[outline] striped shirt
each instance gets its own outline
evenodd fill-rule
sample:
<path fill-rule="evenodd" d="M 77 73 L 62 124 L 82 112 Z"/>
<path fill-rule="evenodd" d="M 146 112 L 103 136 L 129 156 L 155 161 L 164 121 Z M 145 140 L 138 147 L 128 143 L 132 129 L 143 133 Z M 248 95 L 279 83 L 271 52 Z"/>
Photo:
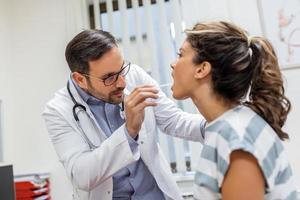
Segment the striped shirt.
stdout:
<path fill-rule="evenodd" d="M 224 113 L 224 114 L 208 124 L 205 130 L 205 142 L 200 157 L 200 162 L 196 169 L 194 195 L 195 199 L 222 199 L 221 187 L 230 163 L 230 155 L 232 151 L 240 149 L 251 154 L 256 158 L 264 176 L 266 181 L 265 194 L 265 199 L 296 200 L 297 196 L 296 188 L 293 178 L 291 168 L 284 151 L 283 145 L 275 132 L 267 123 L 264 119 L 263 119 L 251 109 L 245 106 L 240 105 Z"/>

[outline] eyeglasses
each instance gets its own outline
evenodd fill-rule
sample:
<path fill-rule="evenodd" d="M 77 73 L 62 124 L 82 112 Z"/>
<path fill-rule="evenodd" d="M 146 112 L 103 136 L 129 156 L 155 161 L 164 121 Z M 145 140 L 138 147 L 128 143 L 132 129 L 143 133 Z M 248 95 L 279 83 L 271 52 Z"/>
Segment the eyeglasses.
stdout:
<path fill-rule="evenodd" d="M 128 72 L 129 72 L 131 63 L 126 61 L 125 60 L 120 71 L 110 75 L 104 78 L 101 78 L 97 77 L 87 74 L 81 74 L 87 77 L 93 78 L 103 82 L 105 86 L 109 86 L 114 84 L 118 80 L 119 76 L 125 77 Z"/>

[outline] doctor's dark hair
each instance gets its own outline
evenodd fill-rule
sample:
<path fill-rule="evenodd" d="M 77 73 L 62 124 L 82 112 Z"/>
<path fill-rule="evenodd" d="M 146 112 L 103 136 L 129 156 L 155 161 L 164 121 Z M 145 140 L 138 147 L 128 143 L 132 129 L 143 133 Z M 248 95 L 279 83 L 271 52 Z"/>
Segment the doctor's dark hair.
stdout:
<path fill-rule="evenodd" d="M 84 30 L 74 37 L 68 44 L 65 51 L 65 57 L 69 67 L 72 72 L 87 73 L 89 72 L 89 67 L 88 62 L 99 59 L 102 56 L 113 48 L 117 46 L 115 38 L 108 32 L 100 30 Z"/>
<path fill-rule="evenodd" d="M 248 37 L 245 31 L 231 23 L 220 21 L 218 22 L 197 23 L 191 30 L 186 30 L 187 38 L 186 40 L 192 47 L 196 51 L 196 55 L 193 60 L 194 64 L 199 64 L 205 61 L 209 62 L 212 67 L 211 73 L 214 92 L 228 101 L 240 104 L 244 104 L 252 109 L 264 119 L 275 131 L 281 140 L 288 139 L 288 134 L 282 130 L 284 124 L 291 107 L 290 101 L 285 95 L 282 76 L 276 55 L 272 46 L 265 38 L 259 37 Z"/>

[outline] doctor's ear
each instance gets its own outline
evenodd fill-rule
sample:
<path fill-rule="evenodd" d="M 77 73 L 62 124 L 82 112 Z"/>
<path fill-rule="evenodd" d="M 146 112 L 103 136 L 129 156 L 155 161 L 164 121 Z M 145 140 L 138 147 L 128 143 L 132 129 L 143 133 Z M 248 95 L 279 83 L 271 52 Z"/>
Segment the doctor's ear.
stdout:
<path fill-rule="evenodd" d="M 195 73 L 194 77 L 197 79 L 201 79 L 204 78 L 211 73 L 211 64 L 209 62 L 205 61 L 201 63 L 196 65 Z"/>
<path fill-rule="evenodd" d="M 73 80 L 77 83 L 77 85 L 84 89 L 88 88 L 87 87 L 87 81 L 85 76 L 78 72 L 73 72 L 72 75 Z"/>

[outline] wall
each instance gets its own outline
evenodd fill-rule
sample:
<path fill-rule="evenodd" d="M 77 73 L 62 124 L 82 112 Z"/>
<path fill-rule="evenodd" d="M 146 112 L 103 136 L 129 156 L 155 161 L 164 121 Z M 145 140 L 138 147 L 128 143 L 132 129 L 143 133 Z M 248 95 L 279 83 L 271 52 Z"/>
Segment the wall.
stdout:
<path fill-rule="evenodd" d="M 46 102 L 50 99 L 55 91 L 65 85 L 69 70 L 64 60 L 64 50 L 67 42 L 75 32 L 79 31 L 81 22 L 76 16 L 81 17 L 80 8 L 80 1 L 64 0 L 26 0 L 22 1 L 14 0 L 0 0 L 0 25 L 1 29 L 0 34 L 0 59 L 1 61 L 0 74 L 1 99 L 3 99 L 4 115 L 4 136 L 5 140 L 4 149 L 4 162 L 14 163 L 14 170 L 15 174 L 32 172 L 51 172 L 53 175 L 52 182 L 57 184 L 52 185 L 52 193 L 53 199 L 70 199 L 70 192 L 68 192 L 68 186 L 63 182 L 65 179 L 56 155 L 48 137 L 44 122 L 41 117 L 42 112 Z"/>
<path fill-rule="evenodd" d="M 299 129 L 300 107 L 300 90 L 299 85 L 300 69 L 293 69 L 291 70 L 283 71 L 283 74 L 286 81 L 286 92 L 287 96 L 290 100 L 292 105 L 292 109 L 290 114 L 288 116 L 287 122 L 285 126 L 285 130 L 289 133 L 290 137 L 290 140 L 284 143 L 287 151 L 287 154 L 291 163 L 295 175 L 296 181 L 298 187 L 298 191 L 300 191 L 300 158 L 299 149 L 300 139 L 300 135 L 298 131 Z"/>
<path fill-rule="evenodd" d="M 5 76 L 5 72 L 9 65 L 10 58 L 10 52 L 9 21 L 8 15 L 10 9 L 8 3 L 4 2 L 4 0 L 0 0 L 0 89 L 1 93 L 0 94 L 0 98 L 1 102 L 6 101 L 7 92 L 5 88 L 7 81 L 7 76 Z M 3 115 L 5 113 L 5 109 L 3 103 L 2 104 L 2 110 L 0 114 L 1 118 L 0 118 L 2 126 L 0 130 L 0 159 L 4 159 L 4 151 L 6 143 L 2 142 L 6 139 L 4 133 L 4 129 L 3 124 L 5 123 L 4 120 L 5 119 Z"/>

